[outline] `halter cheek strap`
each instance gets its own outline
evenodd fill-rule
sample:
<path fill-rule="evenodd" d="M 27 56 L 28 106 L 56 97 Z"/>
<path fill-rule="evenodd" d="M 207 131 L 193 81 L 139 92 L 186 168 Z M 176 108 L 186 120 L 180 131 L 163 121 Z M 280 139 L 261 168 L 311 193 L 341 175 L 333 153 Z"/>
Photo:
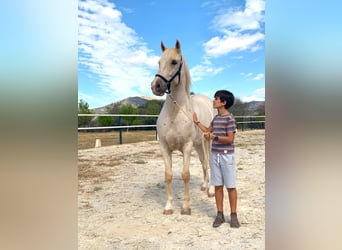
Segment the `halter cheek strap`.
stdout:
<path fill-rule="evenodd" d="M 168 95 L 169 94 L 171 93 L 170 89 L 171 85 L 171 83 L 175 78 L 175 77 L 179 76 L 179 81 L 177 82 L 180 82 L 181 71 L 183 63 L 182 58 L 181 61 L 179 68 L 175 74 L 168 80 L 162 75 L 160 74 L 156 74 L 155 77 L 160 77 L 167 85 L 167 90 L 165 91 Z"/>

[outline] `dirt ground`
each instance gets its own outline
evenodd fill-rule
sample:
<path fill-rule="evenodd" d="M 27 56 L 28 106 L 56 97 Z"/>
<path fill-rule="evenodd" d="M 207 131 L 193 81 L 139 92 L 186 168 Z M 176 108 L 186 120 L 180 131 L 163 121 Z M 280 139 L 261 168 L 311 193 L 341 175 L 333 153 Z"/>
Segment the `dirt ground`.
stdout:
<path fill-rule="evenodd" d="M 191 206 L 192 212 L 190 216 L 180 214 L 183 196 L 183 182 L 181 176 L 182 155 L 178 152 L 173 153 L 173 201 L 174 213 L 170 215 L 163 215 L 163 209 L 166 202 L 166 194 L 164 178 L 164 166 L 157 141 L 151 141 L 109 146 L 97 148 L 78 150 L 79 183 L 78 200 L 78 226 L 79 232 L 78 241 L 79 249 L 265 249 L 265 130 L 252 130 L 248 131 L 238 131 L 235 138 L 237 167 L 238 215 L 241 227 L 237 229 L 230 227 L 228 222 L 217 228 L 213 228 L 212 224 L 216 214 L 215 199 L 209 197 L 199 189 L 202 182 L 202 169 L 195 150 L 192 154 L 190 170 L 191 174 L 190 187 Z M 224 213 L 226 221 L 230 219 L 228 197 L 225 191 Z"/>
<path fill-rule="evenodd" d="M 96 143 L 96 139 L 101 139 L 101 146 L 107 146 L 116 145 L 120 144 L 120 136 L 119 131 L 112 131 L 110 132 L 78 132 L 78 150 L 94 148 Z M 133 131 L 129 131 L 125 130 L 122 133 L 122 144 L 131 143 L 146 141 L 151 141 L 156 140 L 156 130 Z"/>

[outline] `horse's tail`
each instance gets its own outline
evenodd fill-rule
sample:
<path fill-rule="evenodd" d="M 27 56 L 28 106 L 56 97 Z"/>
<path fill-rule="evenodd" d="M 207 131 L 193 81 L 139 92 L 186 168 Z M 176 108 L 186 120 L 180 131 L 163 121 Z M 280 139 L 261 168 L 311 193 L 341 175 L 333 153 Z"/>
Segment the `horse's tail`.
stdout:
<path fill-rule="evenodd" d="M 210 140 L 205 139 L 203 135 L 202 138 L 202 146 L 204 154 L 205 159 L 209 164 L 209 155 L 211 151 L 211 144 Z"/>

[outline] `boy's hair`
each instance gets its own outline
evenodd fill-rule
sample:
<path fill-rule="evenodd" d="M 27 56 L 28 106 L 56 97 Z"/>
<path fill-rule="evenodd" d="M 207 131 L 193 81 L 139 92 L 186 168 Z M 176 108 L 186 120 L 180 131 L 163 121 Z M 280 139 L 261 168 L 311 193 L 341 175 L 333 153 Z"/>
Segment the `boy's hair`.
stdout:
<path fill-rule="evenodd" d="M 233 106 L 234 102 L 235 99 L 233 94 L 230 92 L 226 90 L 220 90 L 216 92 L 214 96 L 215 98 L 218 97 L 220 98 L 221 102 L 226 101 L 225 108 L 228 109 L 232 106 Z"/>

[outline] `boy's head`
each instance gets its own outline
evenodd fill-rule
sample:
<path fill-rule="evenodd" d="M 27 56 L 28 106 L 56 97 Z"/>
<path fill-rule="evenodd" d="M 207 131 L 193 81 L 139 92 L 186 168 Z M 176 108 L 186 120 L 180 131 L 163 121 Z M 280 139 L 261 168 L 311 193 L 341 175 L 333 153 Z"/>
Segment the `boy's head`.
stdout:
<path fill-rule="evenodd" d="M 228 109 L 232 106 L 233 106 L 234 102 L 235 98 L 234 100 L 234 95 L 230 92 L 226 90 L 220 90 L 216 92 L 214 96 L 215 98 L 219 97 L 221 101 L 221 102 L 226 101 L 225 108 Z"/>

